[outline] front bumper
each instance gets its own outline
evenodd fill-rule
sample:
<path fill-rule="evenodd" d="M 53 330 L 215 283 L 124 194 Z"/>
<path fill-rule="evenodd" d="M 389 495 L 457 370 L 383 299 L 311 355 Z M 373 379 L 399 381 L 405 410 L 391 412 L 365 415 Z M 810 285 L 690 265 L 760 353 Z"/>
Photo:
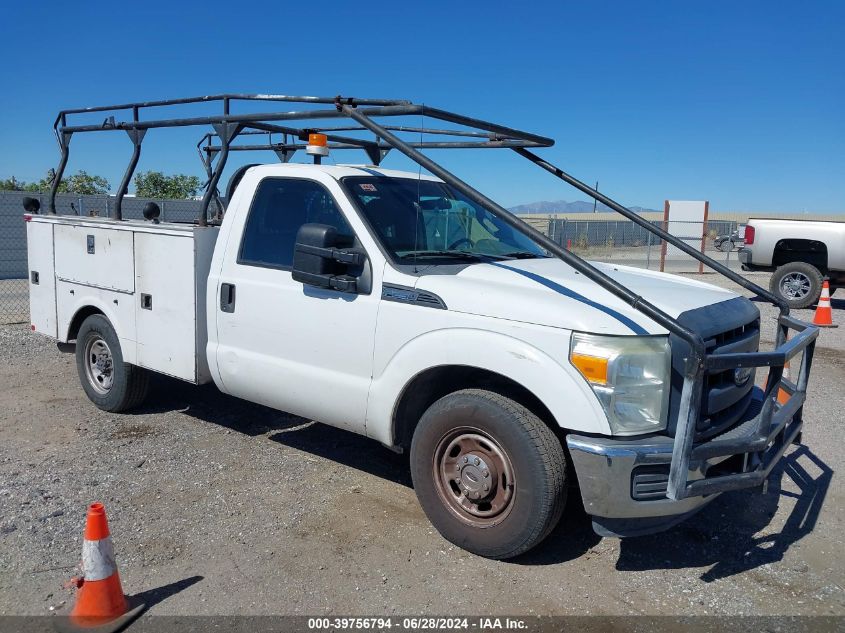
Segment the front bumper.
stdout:
<path fill-rule="evenodd" d="M 592 517 L 594 531 L 603 536 L 636 536 L 665 530 L 700 509 L 716 496 L 690 497 L 680 500 L 670 500 L 664 494 L 651 499 L 634 499 L 635 475 L 639 472 L 653 475 L 655 482 L 652 487 L 666 491 L 674 441 L 667 437 L 655 437 L 634 441 L 582 436 L 569 434 L 566 440 L 576 472 L 585 511 Z M 704 464 L 691 465 L 689 476 L 692 481 L 703 478 L 708 466 Z"/>
<path fill-rule="evenodd" d="M 667 493 L 674 440 L 666 436 L 655 436 L 638 439 L 615 439 L 604 437 L 591 437 L 572 434 L 567 436 L 567 444 L 576 472 L 585 509 L 592 517 L 594 531 L 603 536 L 637 536 L 666 530 L 700 510 L 718 496 L 718 492 L 703 495 L 689 496 L 676 500 L 668 498 Z M 789 444 L 797 440 L 802 426 L 799 415 L 765 447 L 766 459 L 759 460 L 754 452 L 729 456 L 719 455 L 690 460 L 687 477 L 688 482 L 736 477 L 740 472 L 750 476 L 745 486 L 735 485 L 732 489 L 761 487 Z M 739 424 L 730 431 L 710 441 L 741 443 L 755 440 L 761 414 L 764 392 L 755 388 L 754 399 Z"/>

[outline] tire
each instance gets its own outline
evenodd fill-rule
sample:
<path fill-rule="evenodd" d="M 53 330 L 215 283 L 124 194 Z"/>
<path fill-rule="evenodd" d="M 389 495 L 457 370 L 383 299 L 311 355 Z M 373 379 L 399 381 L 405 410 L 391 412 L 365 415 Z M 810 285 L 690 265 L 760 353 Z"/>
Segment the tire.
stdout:
<path fill-rule="evenodd" d="M 410 458 L 414 488 L 424 512 L 441 535 L 452 543 L 477 555 L 495 559 L 512 558 L 529 550 L 546 537 L 559 521 L 566 502 L 566 458 L 559 439 L 540 419 L 523 406 L 504 396 L 484 390 L 470 389 L 452 393 L 435 402 L 422 416 L 412 438 Z"/>
<path fill-rule="evenodd" d="M 716 250 L 721 252 L 723 251 L 723 247 L 724 241 L 722 240 L 718 240 L 714 242 L 714 246 Z"/>
<path fill-rule="evenodd" d="M 803 262 L 791 262 L 777 268 L 770 280 L 770 291 L 781 297 L 788 303 L 789 307 L 798 309 L 807 308 L 817 303 L 820 297 L 823 279 L 822 273 L 813 265 Z"/>
<path fill-rule="evenodd" d="M 76 363 L 81 384 L 89 399 L 100 409 L 111 412 L 125 411 L 141 404 L 147 396 L 149 389 L 149 373 L 141 368 L 124 362 L 120 345 L 117 335 L 107 318 L 99 314 L 94 314 L 85 319 L 80 328 L 76 344 Z"/>

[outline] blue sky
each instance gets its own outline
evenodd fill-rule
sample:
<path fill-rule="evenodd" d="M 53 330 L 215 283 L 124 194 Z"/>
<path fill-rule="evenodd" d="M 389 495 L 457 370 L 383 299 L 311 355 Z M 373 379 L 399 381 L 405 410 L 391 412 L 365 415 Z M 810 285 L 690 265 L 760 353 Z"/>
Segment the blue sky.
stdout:
<path fill-rule="evenodd" d="M 59 161 L 51 123 L 60 108 L 227 92 L 260 92 L 405 98 L 498 121 L 553 137 L 557 144 L 541 154 L 625 204 L 660 208 L 664 199 L 710 199 L 712 210 L 845 212 L 845 2 L 824 2 L 446 2 L 288 3 L 141 2 L 124 11 L 118 3 L 39 3 L 10 3 L 0 24 L 0 56 L 7 71 L 0 93 L 0 176 L 35 181 Z M 583 195 L 505 150 L 440 152 L 433 157 L 506 206 L 539 200 L 584 199 Z M 121 132 L 74 137 L 70 169 L 105 175 L 116 188 L 129 157 L 132 144 Z M 147 137 L 139 169 L 202 174 L 194 145 L 203 131 L 154 129 Z M 274 160 L 271 154 L 238 155 L 229 165 Z M 410 164 L 399 155 L 388 157 L 384 166 L 404 168 Z M 338 162 L 366 162 L 358 152 L 334 157 Z"/>

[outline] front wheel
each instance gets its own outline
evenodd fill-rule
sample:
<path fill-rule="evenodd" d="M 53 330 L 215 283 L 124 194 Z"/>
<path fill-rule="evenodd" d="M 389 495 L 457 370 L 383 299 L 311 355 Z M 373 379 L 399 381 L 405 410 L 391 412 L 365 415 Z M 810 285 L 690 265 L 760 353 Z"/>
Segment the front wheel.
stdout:
<path fill-rule="evenodd" d="M 414 433 L 411 448 L 411 470 L 415 490 L 422 507 L 431 522 L 447 540 L 475 554 L 496 559 L 511 558 L 531 549 L 550 533 L 560 518 L 566 501 L 565 456 L 560 441 L 540 419 L 523 406 L 508 398 L 489 391 L 470 389 L 450 394 L 435 402 L 423 415 Z"/>
<path fill-rule="evenodd" d="M 111 324 L 103 315 L 96 314 L 90 316 L 83 322 L 77 335 L 76 350 L 77 369 L 83 389 L 90 400 L 100 409 L 111 412 L 120 412 L 140 405 L 146 397 L 149 389 L 149 374 L 144 369 L 124 362 L 118 337 Z"/>

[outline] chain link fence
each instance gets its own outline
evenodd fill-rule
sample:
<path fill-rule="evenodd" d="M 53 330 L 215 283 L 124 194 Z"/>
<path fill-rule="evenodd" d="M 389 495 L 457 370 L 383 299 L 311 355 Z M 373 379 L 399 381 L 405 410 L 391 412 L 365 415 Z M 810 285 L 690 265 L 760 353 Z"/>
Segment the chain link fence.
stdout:
<path fill-rule="evenodd" d="M 700 271 L 699 262 L 630 220 L 580 220 L 552 218 L 548 220 L 548 235 L 560 245 L 586 259 L 676 273 Z M 681 228 L 678 237 L 695 249 L 735 269 L 741 268 L 736 252 L 742 244 L 740 222 L 728 220 L 712 220 L 705 222 L 672 222 L 673 226 Z M 663 221 L 651 221 L 656 227 L 665 228 Z"/>
<path fill-rule="evenodd" d="M 531 218 L 532 225 L 546 233 L 560 245 L 587 259 L 670 272 L 696 272 L 700 269 L 697 261 L 661 240 L 645 229 L 627 220 L 546 218 Z M 25 196 L 39 198 L 44 211 L 48 202 L 47 194 L 1 191 L 0 196 L 0 324 L 28 321 L 28 297 L 26 239 L 22 202 Z M 735 269 L 740 269 L 736 251 L 741 244 L 741 235 L 734 235 L 742 225 L 736 220 L 711 220 L 705 223 L 695 222 L 684 223 L 682 239 L 698 250 L 703 249 L 706 254 Z M 57 213 L 65 215 L 107 217 L 115 203 L 114 197 L 103 195 L 81 196 L 73 194 L 58 194 L 57 199 Z M 154 200 L 161 208 L 163 221 L 192 222 L 197 217 L 201 202 L 196 200 Z M 123 217 L 127 219 L 141 219 L 143 206 L 150 200 L 145 198 L 128 197 L 123 200 Z M 723 242 L 717 238 L 733 236 L 734 239 Z M 663 221 L 653 221 L 656 226 L 663 226 Z"/>
<path fill-rule="evenodd" d="M 0 191 L 0 324 L 26 322 L 29 318 L 29 311 L 26 230 L 24 220 L 23 199 L 28 196 L 39 199 L 43 213 L 47 209 L 49 198 L 47 194 L 13 191 Z M 115 198 L 107 195 L 94 195 L 58 194 L 56 202 L 56 209 L 58 214 L 95 217 L 108 217 L 109 212 L 114 208 Z M 201 204 L 198 200 L 153 200 L 161 207 L 161 221 L 180 222 L 193 222 L 198 215 Z M 151 199 L 127 197 L 123 199 L 122 210 L 124 219 L 143 219 L 142 208 Z"/>

